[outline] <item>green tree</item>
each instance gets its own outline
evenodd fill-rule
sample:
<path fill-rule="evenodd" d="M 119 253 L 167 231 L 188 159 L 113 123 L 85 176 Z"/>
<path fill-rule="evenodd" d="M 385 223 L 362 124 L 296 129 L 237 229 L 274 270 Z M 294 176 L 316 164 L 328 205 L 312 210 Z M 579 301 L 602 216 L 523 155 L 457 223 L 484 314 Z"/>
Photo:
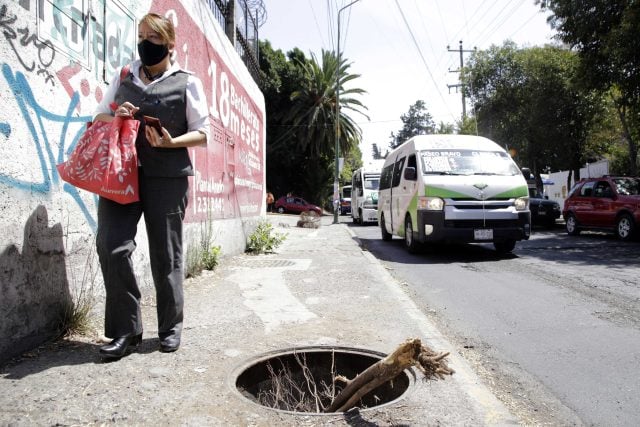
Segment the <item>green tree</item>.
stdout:
<path fill-rule="evenodd" d="M 435 133 L 442 134 L 453 134 L 455 130 L 455 126 L 454 125 L 450 123 L 446 123 L 441 121 L 438 126 L 437 132 Z"/>
<path fill-rule="evenodd" d="M 477 126 L 477 122 L 475 116 L 466 115 L 462 120 L 457 123 L 457 130 L 459 134 L 468 135 L 478 135 Z"/>
<path fill-rule="evenodd" d="M 537 176 L 548 168 L 555 170 L 567 169 L 578 170 L 588 155 L 588 135 L 603 108 L 603 101 L 596 93 L 584 91 L 576 81 L 576 70 L 580 60 L 573 52 L 553 46 L 519 49 L 513 42 L 507 42 L 502 46 L 492 46 L 489 50 L 474 52 L 463 73 L 463 81 L 475 106 L 478 132 L 500 143 L 514 153 L 519 164 L 530 167 Z"/>
<path fill-rule="evenodd" d="M 581 82 L 588 87 L 597 89 L 614 95 L 614 104 L 621 124 L 622 136 L 627 141 L 629 174 L 638 175 L 638 139 L 640 132 L 640 54 L 640 40 L 637 36 L 640 32 L 640 2 L 628 0 L 583 0 L 579 2 L 571 0 L 538 0 L 538 3 L 552 12 L 549 21 L 558 32 L 561 39 L 577 51 L 581 59 L 579 73 Z"/>
<path fill-rule="evenodd" d="M 299 64 L 304 63 L 306 59 L 304 53 L 298 49 L 294 49 L 285 54 L 280 50 L 274 50 L 268 41 L 260 41 L 260 86 L 265 98 L 266 120 L 266 187 L 277 197 L 284 195 L 291 192 L 311 200 L 311 193 L 306 190 L 304 182 L 304 165 L 308 161 L 305 153 L 290 149 L 296 145 L 296 133 L 292 121 L 286 117 L 292 104 L 290 98 L 293 91 L 302 86 L 305 80 L 304 70 Z"/>
<path fill-rule="evenodd" d="M 268 42 L 261 42 L 261 69 L 263 73 L 261 87 L 265 96 L 267 115 L 267 186 L 278 194 L 293 192 L 302 196 L 312 202 L 323 205 L 333 191 L 333 179 L 335 160 L 336 76 L 340 93 L 340 157 L 344 157 L 348 166 L 342 173 L 343 180 L 350 178 L 349 169 L 355 163 L 351 156 L 362 157 L 358 147 L 361 137 L 361 130 L 349 115 L 355 112 L 366 116 L 364 106 L 357 97 L 366 91 L 352 86 L 359 75 L 348 73 L 350 65 L 344 58 L 339 65 L 334 52 L 322 51 L 321 62 L 313 55 L 308 60 L 299 49 L 291 50 L 285 58 L 281 51 L 274 51 Z"/>
<path fill-rule="evenodd" d="M 322 63 L 318 62 L 316 57 L 312 53 L 312 60 L 299 64 L 305 69 L 305 83 L 291 94 L 293 105 L 288 114 L 295 126 L 300 128 L 298 135 L 298 149 L 308 151 L 311 155 L 333 154 L 335 149 L 336 101 L 336 77 L 338 82 L 340 109 L 340 131 L 339 140 L 341 153 L 346 153 L 354 146 L 358 144 L 361 138 L 361 130 L 347 112 L 356 112 L 367 117 L 363 111 L 367 108 L 355 97 L 366 92 L 362 89 L 356 88 L 345 88 L 346 84 L 361 76 L 347 73 L 350 66 L 343 58 L 339 64 L 335 52 L 322 50 Z"/>
<path fill-rule="evenodd" d="M 417 135 L 432 134 L 436 132 L 436 125 L 431 115 L 427 110 L 424 100 L 417 100 L 414 104 L 410 106 L 408 112 L 400 116 L 403 123 L 402 129 L 396 134 L 392 132 L 390 136 L 391 140 L 389 145 L 391 149 L 398 147 L 412 137 Z"/>

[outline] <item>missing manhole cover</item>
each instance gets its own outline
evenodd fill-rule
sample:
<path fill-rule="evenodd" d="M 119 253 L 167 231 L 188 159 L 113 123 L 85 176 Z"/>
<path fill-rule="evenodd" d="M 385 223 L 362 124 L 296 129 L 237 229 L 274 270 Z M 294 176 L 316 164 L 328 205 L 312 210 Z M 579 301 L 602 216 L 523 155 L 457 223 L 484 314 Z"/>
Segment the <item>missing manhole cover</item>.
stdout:
<path fill-rule="evenodd" d="M 333 379 L 339 375 L 352 379 L 386 356 L 381 353 L 349 348 L 333 348 L 312 347 L 277 353 L 261 357 L 249 364 L 238 376 L 235 383 L 237 390 L 245 397 L 253 402 L 268 408 L 290 412 L 323 413 L 323 409 L 328 407 L 333 399 L 344 387 L 344 383 Z M 357 406 L 362 409 L 382 406 L 398 399 L 406 392 L 410 384 L 410 379 L 405 371 L 392 381 L 388 381 L 363 396 Z"/>

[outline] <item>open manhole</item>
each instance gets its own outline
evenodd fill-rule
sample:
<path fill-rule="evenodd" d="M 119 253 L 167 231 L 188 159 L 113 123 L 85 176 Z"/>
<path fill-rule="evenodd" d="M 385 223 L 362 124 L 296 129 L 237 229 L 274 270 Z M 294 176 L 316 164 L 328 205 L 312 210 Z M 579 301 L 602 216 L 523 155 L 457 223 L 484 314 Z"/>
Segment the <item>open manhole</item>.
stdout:
<path fill-rule="evenodd" d="M 322 413 L 345 386 L 343 382 L 335 381 L 336 375 L 352 379 L 386 356 L 382 353 L 350 348 L 322 347 L 309 347 L 274 353 L 260 357 L 252 362 L 240 372 L 235 382 L 236 388 L 244 397 L 257 404 L 271 409 L 289 412 Z M 392 380 L 385 382 L 362 397 L 356 406 L 361 409 L 384 406 L 398 400 L 410 387 L 410 378 L 406 370 Z"/>

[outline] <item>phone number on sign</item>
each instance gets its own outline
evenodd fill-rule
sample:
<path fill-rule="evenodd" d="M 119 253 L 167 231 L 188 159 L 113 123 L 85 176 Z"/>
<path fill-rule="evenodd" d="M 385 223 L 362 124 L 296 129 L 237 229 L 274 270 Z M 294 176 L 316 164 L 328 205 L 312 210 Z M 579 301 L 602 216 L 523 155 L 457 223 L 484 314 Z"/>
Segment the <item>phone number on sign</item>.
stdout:
<path fill-rule="evenodd" d="M 196 201 L 194 208 L 195 213 L 224 213 L 224 199 L 219 197 L 215 197 L 197 196 Z"/>

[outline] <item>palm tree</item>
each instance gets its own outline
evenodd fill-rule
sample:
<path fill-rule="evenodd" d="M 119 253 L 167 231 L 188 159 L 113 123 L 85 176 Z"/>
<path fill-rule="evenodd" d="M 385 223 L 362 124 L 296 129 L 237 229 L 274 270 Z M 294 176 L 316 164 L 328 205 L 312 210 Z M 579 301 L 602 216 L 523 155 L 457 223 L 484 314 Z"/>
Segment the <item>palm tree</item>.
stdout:
<path fill-rule="evenodd" d="M 336 80 L 338 84 L 340 95 L 340 131 L 339 140 L 341 153 L 348 153 L 361 140 L 361 129 L 347 113 L 354 112 L 361 114 L 368 119 L 367 115 L 362 111 L 367 109 L 356 97 L 367 92 L 361 88 L 345 88 L 345 85 L 361 76 L 347 73 L 350 66 L 343 58 L 339 64 L 335 52 L 322 50 L 322 64 L 318 63 L 316 56 L 312 54 L 311 60 L 301 64 L 303 68 L 306 79 L 304 86 L 292 93 L 291 98 L 293 103 L 289 116 L 296 130 L 296 137 L 298 149 L 306 152 L 312 156 L 324 156 L 331 158 L 335 149 L 336 99 Z"/>

